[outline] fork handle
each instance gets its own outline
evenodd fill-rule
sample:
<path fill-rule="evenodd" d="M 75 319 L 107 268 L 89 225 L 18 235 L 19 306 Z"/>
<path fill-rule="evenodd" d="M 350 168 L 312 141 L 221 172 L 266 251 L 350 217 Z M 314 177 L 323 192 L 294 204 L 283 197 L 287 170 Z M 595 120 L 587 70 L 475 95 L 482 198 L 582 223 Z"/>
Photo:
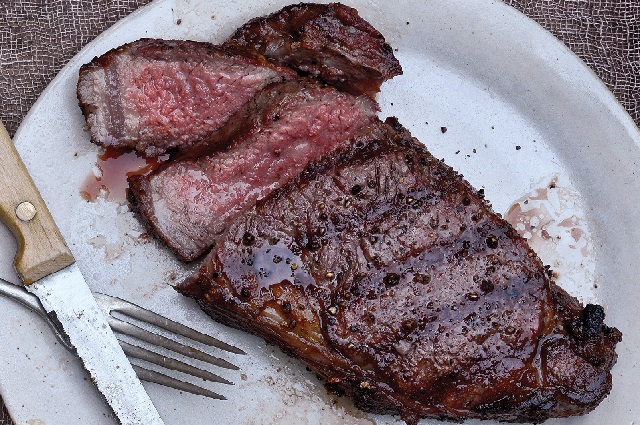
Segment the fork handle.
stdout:
<path fill-rule="evenodd" d="M 0 221 L 7 225 L 14 235 L 18 243 L 18 249 L 14 263 L 16 270 L 24 283 L 28 285 L 48 275 L 64 268 L 74 263 L 74 259 L 50 213 L 14 146 L 5 128 L 0 121 Z"/>
<path fill-rule="evenodd" d="M 58 341 L 64 348 L 73 353 L 75 352 L 75 348 L 71 343 L 59 324 L 54 322 L 48 315 L 39 298 L 35 295 L 27 291 L 25 287 L 21 285 L 15 285 L 0 278 L 0 294 L 19 303 L 28 308 L 37 314 L 48 324 Z"/>

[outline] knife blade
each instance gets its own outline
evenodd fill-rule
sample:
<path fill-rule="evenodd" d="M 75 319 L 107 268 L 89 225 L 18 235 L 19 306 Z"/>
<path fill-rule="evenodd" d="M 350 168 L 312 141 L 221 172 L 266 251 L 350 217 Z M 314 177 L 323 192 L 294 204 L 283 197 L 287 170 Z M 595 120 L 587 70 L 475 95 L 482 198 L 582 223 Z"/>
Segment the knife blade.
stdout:
<path fill-rule="evenodd" d="M 96 386 L 112 409 L 121 424 L 159 425 L 163 422 L 108 325 L 106 317 L 97 304 L 78 267 L 73 256 L 14 146 L 4 126 L 0 121 L 0 221 L 7 225 L 17 239 L 18 249 L 14 263 L 17 272 L 29 291 L 38 296 L 48 313 L 56 316 Z"/>

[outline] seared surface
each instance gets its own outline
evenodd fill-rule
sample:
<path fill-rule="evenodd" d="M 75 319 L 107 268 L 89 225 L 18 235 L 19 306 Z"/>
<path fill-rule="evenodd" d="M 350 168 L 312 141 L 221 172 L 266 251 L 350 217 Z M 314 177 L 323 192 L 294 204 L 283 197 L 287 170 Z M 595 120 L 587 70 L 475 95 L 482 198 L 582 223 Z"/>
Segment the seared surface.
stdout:
<path fill-rule="evenodd" d="M 196 299 L 206 312 L 219 321 L 256 333 L 304 361 L 334 390 L 351 395 L 359 407 L 376 412 L 399 413 L 410 424 L 425 416 L 446 419 L 482 418 L 522 422 L 536 422 L 590 411 L 608 394 L 611 384 L 610 369 L 616 361 L 615 346 L 621 337 L 620 332 L 603 324 L 604 314 L 601 306 L 583 306 L 550 281 L 539 259 L 509 224 L 493 213 L 489 204 L 458 174 L 435 158 L 392 119 L 389 125 L 376 123 L 338 154 L 327 155 L 230 224 L 198 272 L 177 287 L 177 291 Z"/>
<path fill-rule="evenodd" d="M 268 63 L 263 57 L 228 47 L 224 48 L 206 43 L 190 41 L 173 41 L 142 39 L 110 51 L 81 67 L 78 85 L 78 98 L 91 134 L 91 141 L 99 145 L 133 148 L 150 156 L 161 154 L 169 149 L 187 149 L 200 141 L 209 137 L 260 90 L 271 82 L 293 78 L 296 74 L 289 69 Z"/>
<path fill-rule="evenodd" d="M 226 44 L 255 50 L 269 58 L 292 67 L 303 73 L 315 76 L 341 89 L 352 93 L 373 95 L 380 90 L 380 86 L 384 81 L 402 73 L 401 66 L 393 54 L 392 49 L 378 31 L 361 17 L 355 9 L 338 3 L 324 4 L 301 3 L 286 7 L 268 16 L 253 19 L 236 31 Z"/>
<path fill-rule="evenodd" d="M 225 229 L 228 222 L 298 174 L 310 162 L 348 143 L 359 130 L 375 120 L 377 105 L 366 96 L 356 97 L 310 81 L 301 80 L 274 84 L 266 88 L 232 118 L 220 132 L 220 143 L 212 143 L 220 148 L 209 152 L 209 147 L 191 150 L 181 158 L 171 161 L 148 176 L 135 176 L 130 179 L 130 195 L 152 230 L 183 260 L 190 261 L 204 254 L 212 245 L 216 237 Z"/>

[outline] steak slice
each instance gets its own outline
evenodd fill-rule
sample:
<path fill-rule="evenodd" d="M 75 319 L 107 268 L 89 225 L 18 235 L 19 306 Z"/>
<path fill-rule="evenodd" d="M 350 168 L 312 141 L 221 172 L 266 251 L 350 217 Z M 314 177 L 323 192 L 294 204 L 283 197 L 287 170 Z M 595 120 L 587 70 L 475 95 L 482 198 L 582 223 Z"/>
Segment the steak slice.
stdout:
<path fill-rule="evenodd" d="M 253 19 L 238 29 L 225 44 L 252 49 L 280 63 L 285 64 L 305 74 L 313 75 L 338 88 L 356 94 L 366 94 L 373 95 L 380 90 L 380 86 L 384 81 L 402 73 L 402 69 L 391 48 L 382 35 L 371 25 L 359 16 L 357 10 L 339 3 L 323 4 L 302 3 L 286 7 L 268 16 Z"/>
<path fill-rule="evenodd" d="M 492 211 L 490 206 L 460 175 L 435 158 L 392 118 L 378 124 L 353 144 L 310 165 L 300 175 L 232 222 L 198 271 L 175 288 L 180 292 L 197 300 L 205 312 L 222 322 L 257 334 L 307 363 L 333 390 L 352 396 L 359 408 L 380 413 L 398 413 L 410 424 L 422 417 L 456 420 L 476 418 L 539 423 L 549 418 L 588 413 L 609 393 L 616 343 L 622 339 L 619 330 L 605 326 L 602 306 L 582 305 L 552 282 L 538 257 L 510 225 Z"/>
<path fill-rule="evenodd" d="M 225 126 L 222 139 L 228 140 L 226 148 L 207 153 L 207 147 L 190 151 L 188 155 L 169 162 L 149 175 L 130 177 L 130 197 L 154 233 L 183 260 L 191 261 L 205 253 L 213 244 L 216 237 L 225 230 L 228 222 L 298 174 L 310 162 L 348 143 L 358 131 L 376 120 L 377 105 L 367 96 L 353 96 L 312 81 L 301 80 L 274 84 L 266 88 L 259 94 Z"/>
<path fill-rule="evenodd" d="M 91 134 L 91 141 L 99 145 L 133 148 L 149 156 L 159 155 L 170 149 L 184 149 L 208 138 L 260 90 L 270 83 L 298 77 L 292 70 L 269 63 L 259 55 L 228 47 L 224 48 L 207 43 L 188 41 L 169 41 L 153 39 L 142 39 L 112 50 L 82 66 L 77 88 L 78 99 Z"/>

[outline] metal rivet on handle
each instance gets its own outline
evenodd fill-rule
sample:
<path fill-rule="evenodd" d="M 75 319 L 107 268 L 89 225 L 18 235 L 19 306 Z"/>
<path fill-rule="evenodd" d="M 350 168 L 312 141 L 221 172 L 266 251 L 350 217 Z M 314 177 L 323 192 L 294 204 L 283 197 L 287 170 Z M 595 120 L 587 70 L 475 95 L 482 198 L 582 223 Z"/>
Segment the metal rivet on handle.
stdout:
<path fill-rule="evenodd" d="M 36 215 L 36 209 L 34 205 L 26 201 L 19 204 L 16 208 L 15 212 L 17 217 L 22 221 L 27 222 L 32 220 Z"/>

